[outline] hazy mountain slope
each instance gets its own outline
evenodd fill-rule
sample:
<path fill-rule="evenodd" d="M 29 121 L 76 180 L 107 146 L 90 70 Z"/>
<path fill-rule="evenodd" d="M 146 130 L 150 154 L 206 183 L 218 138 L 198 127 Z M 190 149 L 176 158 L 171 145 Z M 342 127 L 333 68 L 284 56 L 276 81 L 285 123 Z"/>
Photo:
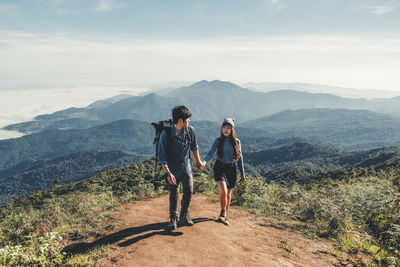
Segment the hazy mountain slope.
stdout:
<path fill-rule="evenodd" d="M 336 95 L 348 98 L 365 98 L 370 99 L 383 97 L 388 98 L 394 97 L 399 95 L 400 92 L 383 90 L 365 89 L 347 88 L 306 83 L 290 83 L 268 82 L 261 83 L 247 83 L 240 86 L 256 91 L 265 92 L 283 90 L 288 90 L 303 91 L 311 93 L 324 93 Z"/>
<path fill-rule="evenodd" d="M 58 157 L 67 154 L 90 150 L 103 151 L 116 150 L 120 150 L 136 152 L 145 155 L 154 155 L 155 149 L 153 142 L 155 133 L 153 126 L 149 122 L 130 120 L 121 120 L 110 123 L 99 125 L 87 129 L 69 130 L 56 130 L 46 131 L 13 139 L 4 140 L 0 140 L 0 169 L 9 168 L 23 161 L 35 160 Z M 214 122 L 201 121 L 191 123 L 195 129 L 201 151 L 208 149 L 212 142 L 219 132 L 220 125 Z"/>
<path fill-rule="evenodd" d="M 264 140 L 258 142 L 256 137 L 281 138 L 303 138 L 333 144 L 345 149 L 367 149 L 400 144 L 400 120 L 388 115 L 359 110 L 310 109 L 306 110 L 285 111 L 271 116 L 263 117 L 247 123 L 238 123 L 237 131 L 238 137 L 243 139 L 243 146 L 253 151 L 261 149 L 257 146 L 263 146 Z M 88 150 L 106 151 L 111 150 L 123 150 L 136 152 L 144 154 L 154 154 L 153 140 L 155 131 L 149 122 L 126 120 L 122 120 L 111 123 L 97 126 L 88 129 L 74 130 L 53 130 L 30 135 L 19 138 L 0 141 L 0 168 L 9 168 L 22 161 L 29 159 L 37 159 L 58 157 L 65 154 Z M 213 140 L 219 135 L 220 123 L 201 121 L 191 123 L 195 128 L 201 153 L 206 153 Z"/>
<path fill-rule="evenodd" d="M 242 124 L 242 126 L 255 127 L 264 130 L 271 136 L 292 137 L 301 137 L 334 144 L 346 149 L 362 149 L 394 145 L 400 144 L 400 119 L 389 115 L 362 110 L 328 109 L 308 109 L 304 110 L 288 110 L 269 116 L 259 118 Z"/>
<path fill-rule="evenodd" d="M 0 169 L 12 167 L 22 161 L 29 159 L 40 159 L 57 157 L 63 155 L 82 151 L 93 150 L 103 151 L 112 150 L 125 150 L 144 154 L 149 153 L 153 153 L 152 137 L 154 133 L 153 127 L 148 123 L 139 121 L 127 120 L 121 120 L 112 123 L 91 127 L 93 128 L 78 130 L 53 130 L 25 136 L 19 138 L 0 141 Z"/>
<path fill-rule="evenodd" d="M 95 152 L 97 151 L 89 151 L 85 152 L 80 152 L 64 156 L 46 160 L 41 160 L 24 162 L 12 168 L 0 171 L 0 205 L 4 204 L 12 200 L 14 195 L 22 196 L 35 191 L 45 189 L 54 186 L 55 182 L 58 184 L 65 184 L 89 178 L 100 172 L 111 169 L 119 168 L 133 163 L 143 161 L 145 157 L 132 153 L 117 151 Z"/>

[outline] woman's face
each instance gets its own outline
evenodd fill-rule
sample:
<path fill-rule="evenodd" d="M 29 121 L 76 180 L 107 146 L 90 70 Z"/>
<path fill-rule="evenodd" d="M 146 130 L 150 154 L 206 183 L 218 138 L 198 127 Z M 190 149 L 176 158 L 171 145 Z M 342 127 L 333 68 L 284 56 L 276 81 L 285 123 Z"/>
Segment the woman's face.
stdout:
<path fill-rule="evenodd" d="M 223 136 L 229 137 L 231 133 L 232 129 L 232 126 L 228 124 L 224 125 L 222 128 L 222 133 L 225 135 Z"/>

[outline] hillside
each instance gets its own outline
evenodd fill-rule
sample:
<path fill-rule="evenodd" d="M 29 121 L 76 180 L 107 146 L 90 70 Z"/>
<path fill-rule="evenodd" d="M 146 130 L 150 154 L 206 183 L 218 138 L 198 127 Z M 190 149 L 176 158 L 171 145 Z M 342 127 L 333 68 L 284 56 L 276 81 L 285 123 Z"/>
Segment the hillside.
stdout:
<path fill-rule="evenodd" d="M 139 161 L 154 155 L 153 131 L 152 127 L 143 122 L 124 120 L 105 125 L 98 126 L 84 130 L 70 130 L 38 133 L 31 136 L 31 139 L 22 145 L 19 139 L 0 141 L 0 148 L 4 142 L 9 143 L 1 155 L 5 163 L 11 164 L 11 158 L 15 164 L 0 170 L 0 183 L 3 187 L 0 191 L 0 203 L 5 203 L 11 200 L 14 195 L 24 195 L 39 189 L 45 189 L 53 186 L 56 180 L 62 184 L 77 181 L 91 176 L 100 171 L 123 166 L 130 163 Z M 247 173 L 256 176 L 264 177 L 268 181 L 272 181 L 305 183 L 313 179 L 319 180 L 325 177 L 337 178 L 350 170 L 364 168 L 378 170 L 387 165 L 394 167 L 399 163 L 400 150 L 396 148 L 384 148 L 362 151 L 343 151 L 330 144 L 318 142 L 312 142 L 303 138 L 256 137 L 257 134 L 265 134 L 266 131 L 243 127 L 238 129 L 240 135 Z M 194 122 L 201 154 L 205 155 L 217 134 L 219 126 L 215 122 Z M 113 152 L 108 150 L 115 148 L 119 149 L 123 148 L 125 152 Z M 95 151 L 88 152 L 84 149 L 91 149 Z M 28 135 L 20 139 L 28 139 Z"/>
<path fill-rule="evenodd" d="M 270 116 L 261 117 L 255 120 L 243 123 L 241 126 L 254 127 L 263 130 L 270 136 L 291 137 L 299 137 L 306 138 L 311 140 L 330 143 L 339 147 L 352 150 L 374 148 L 400 144 L 400 118 L 384 114 L 361 110 L 331 109 L 303 109 L 301 110 L 286 110 Z"/>
<path fill-rule="evenodd" d="M 92 150 L 102 151 L 117 150 L 122 150 L 140 153 L 141 154 L 150 154 L 154 153 L 154 147 L 152 143 L 152 137 L 154 134 L 154 128 L 148 123 L 139 121 L 127 120 L 123 120 L 113 122 L 108 124 L 95 126 L 87 129 L 73 130 L 51 130 L 29 135 L 14 139 L 0 140 L 0 169 L 9 168 L 23 161 L 31 159 L 36 160 L 58 157 L 66 154 Z"/>
<path fill-rule="evenodd" d="M 299 183 L 306 184 L 313 180 L 319 181 L 327 177 L 334 179 L 340 179 L 347 174 L 356 170 L 366 173 L 371 171 L 376 172 L 400 166 L 400 147 L 394 147 L 383 148 L 361 151 L 345 151 L 336 149 L 335 147 L 320 143 L 303 141 L 299 142 L 287 143 L 275 146 L 255 152 L 248 152 L 244 153 L 245 162 L 250 173 L 258 175 L 270 183 L 271 181 L 290 184 L 295 183 Z"/>
<path fill-rule="evenodd" d="M 388 115 L 362 110 L 322 109 L 309 109 L 305 110 L 289 110 L 248 122 L 238 124 L 237 131 L 239 137 L 244 139 L 243 146 L 255 149 L 260 142 L 260 138 L 273 139 L 298 138 L 332 144 L 340 148 L 350 150 L 370 149 L 400 144 L 400 119 Z M 74 153 L 87 150 L 105 151 L 110 150 L 124 150 L 139 153 L 145 155 L 154 153 L 153 139 L 155 131 L 148 121 L 121 120 L 107 124 L 95 126 L 87 129 L 71 130 L 53 130 L 25 136 L 18 138 L 0 141 L 0 169 L 9 168 L 25 160 L 31 159 L 36 160 L 61 156 L 67 153 Z M 195 121 L 191 124 L 196 128 L 201 153 L 206 153 L 214 138 L 219 135 L 220 123 L 208 121 Z"/>
<path fill-rule="evenodd" d="M 280 185 L 249 177 L 245 183 L 239 183 L 235 189 L 230 215 L 232 224 L 228 227 L 215 222 L 215 217 L 218 213 L 218 203 L 215 197 L 209 198 L 199 193 L 216 196 L 215 183 L 210 174 L 194 171 L 194 195 L 192 205 L 192 215 L 196 223 L 193 228 L 183 227 L 172 233 L 164 231 L 168 214 L 168 202 L 165 193 L 165 182 L 152 169 L 153 161 L 146 162 L 104 172 L 84 181 L 36 192 L 0 209 L 0 265 L 87 265 L 92 266 L 100 264 L 128 266 L 132 264 L 164 264 L 168 259 L 179 264 L 183 260 L 194 263 L 214 261 L 230 264 L 287 264 L 302 266 L 309 264 L 317 266 L 335 266 L 339 264 L 392 266 L 400 263 L 399 245 L 396 238 L 399 234 L 400 215 L 392 212 L 398 202 L 399 178 L 395 174 L 399 168 L 382 170 L 375 174 L 356 172 L 334 181 L 328 178 L 305 185 Z M 181 248 L 181 258 L 169 252 L 176 247 Z M 218 257 L 221 246 L 225 256 Z M 226 250 L 234 253 L 226 257 Z M 251 215 L 243 210 L 249 211 L 257 216 Z"/>
<path fill-rule="evenodd" d="M 0 206 L 10 202 L 15 196 L 23 196 L 32 192 L 49 188 L 58 185 L 66 184 L 86 179 L 106 170 L 119 168 L 133 163 L 142 161 L 146 158 L 137 154 L 118 151 L 108 151 L 104 152 L 88 151 L 75 153 L 51 159 L 43 160 L 27 160 L 11 168 L 0 171 Z"/>

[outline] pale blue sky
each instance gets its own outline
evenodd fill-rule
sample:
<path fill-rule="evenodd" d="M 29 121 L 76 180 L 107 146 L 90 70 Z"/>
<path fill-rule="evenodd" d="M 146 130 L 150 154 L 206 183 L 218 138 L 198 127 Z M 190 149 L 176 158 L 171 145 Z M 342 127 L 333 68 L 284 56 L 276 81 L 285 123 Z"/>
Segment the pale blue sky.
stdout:
<path fill-rule="evenodd" d="M 400 80 L 398 73 L 400 66 L 400 0 L 218 0 L 208 1 L 181 0 L 177 1 L 157 0 L 130 1 L 114 0 L 24 0 L 18 1 L 0 0 L 0 89 L 90 86 L 144 87 L 173 80 L 185 80 L 220 79 L 239 83 L 252 82 L 305 82 L 359 88 L 400 90 Z"/>
<path fill-rule="evenodd" d="M 140 1 L 106 0 L 23 0 L 19 1 L 11 0 L 0 0 L 0 26 L 2 30 L 11 30 L 33 32 L 99 32 L 113 34 L 125 34 L 136 37 L 169 38 L 181 38 L 235 36 L 268 36 L 276 34 L 301 34 L 348 33 L 352 34 L 367 33 L 373 34 L 380 33 L 398 33 L 400 18 L 400 1 L 396 0 L 210 0 L 144 0 Z"/>

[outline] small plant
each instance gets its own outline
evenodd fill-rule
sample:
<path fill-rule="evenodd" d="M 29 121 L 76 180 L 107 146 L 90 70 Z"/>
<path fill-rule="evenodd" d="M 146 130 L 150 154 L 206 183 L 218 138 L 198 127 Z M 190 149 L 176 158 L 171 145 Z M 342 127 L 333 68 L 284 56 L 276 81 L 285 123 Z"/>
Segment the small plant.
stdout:
<path fill-rule="evenodd" d="M 291 254 L 292 252 L 293 254 L 293 249 L 287 240 L 281 240 L 280 243 L 279 247 L 285 250 L 286 251 Z"/>
<path fill-rule="evenodd" d="M 59 233 L 55 232 L 50 232 L 40 236 L 35 235 L 27 236 L 25 241 L 23 245 L 7 246 L 0 248 L 0 264 L 6 266 L 12 266 L 21 265 L 25 266 L 32 265 L 46 266 L 51 265 L 58 265 L 62 264 L 65 255 L 60 252 L 61 250 L 63 237 Z"/>

